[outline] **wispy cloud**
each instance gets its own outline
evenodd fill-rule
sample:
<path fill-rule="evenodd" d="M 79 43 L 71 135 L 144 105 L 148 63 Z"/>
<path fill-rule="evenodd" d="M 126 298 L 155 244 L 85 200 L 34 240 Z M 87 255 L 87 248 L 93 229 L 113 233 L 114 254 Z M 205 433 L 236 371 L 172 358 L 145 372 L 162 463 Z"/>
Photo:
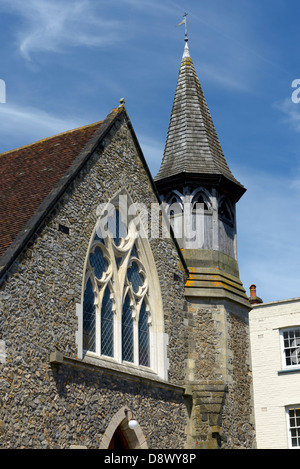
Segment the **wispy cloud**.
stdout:
<path fill-rule="evenodd" d="M 97 3 L 90 0 L 29 0 L 25 2 L 21 0 L 0 0 L 0 9 L 16 13 L 23 19 L 23 25 L 18 34 L 18 44 L 20 52 L 24 58 L 29 60 L 34 52 L 62 52 L 68 47 L 81 46 L 98 47 L 124 40 L 124 27 L 122 22 L 105 18 L 100 12 Z"/>
<path fill-rule="evenodd" d="M 284 122 L 291 126 L 291 128 L 297 132 L 300 132 L 300 103 L 298 104 L 297 104 L 293 102 L 291 97 L 284 100 L 280 101 L 274 103 L 274 108 L 275 108 L 282 112 L 284 116 L 283 121 Z M 291 95 L 292 97 L 292 92 L 291 90 Z"/>
<path fill-rule="evenodd" d="M 218 85 L 231 91 L 238 92 L 249 93 L 253 92 L 253 88 L 250 82 L 249 77 L 244 78 L 244 73 L 242 69 L 233 68 L 228 66 L 225 62 L 221 63 L 219 62 L 218 64 L 206 63 L 201 63 L 201 79 L 206 79 L 209 83 L 213 82 Z"/>
<path fill-rule="evenodd" d="M 79 127 L 83 123 L 71 118 L 52 115 L 40 109 L 27 107 L 25 108 L 16 105 L 6 104 L 0 106 L 0 116 L 1 126 L 0 131 L 1 151 L 6 151 L 32 142 L 64 131 Z M 13 146 L 12 148 L 11 142 L 13 142 Z"/>
<path fill-rule="evenodd" d="M 163 2 L 156 0 L 111 0 L 108 6 L 104 1 L 82 0 L 29 0 L 25 2 L 21 0 L 0 0 L 0 9 L 11 12 L 19 16 L 22 21 L 17 34 L 17 42 L 20 54 L 27 60 L 32 60 L 35 54 L 41 52 L 49 52 L 62 53 L 78 46 L 91 47 L 103 47 L 113 44 L 122 43 L 138 32 L 141 36 L 145 31 L 141 30 L 151 17 L 156 17 L 158 24 L 165 25 L 164 16 L 168 17 L 169 27 L 175 29 L 183 14 L 186 6 L 177 1 L 167 0 Z M 247 23 L 242 16 L 232 18 L 232 12 L 228 13 L 226 9 L 222 8 L 222 14 L 216 13 L 216 9 L 209 3 L 205 2 L 201 8 L 201 15 L 190 12 L 190 24 L 193 31 L 193 43 L 191 37 L 191 44 L 203 44 L 203 54 L 201 58 L 201 73 L 225 88 L 248 92 L 253 89 L 253 83 L 256 79 L 257 66 L 261 59 L 255 49 L 245 52 L 245 48 L 249 41 Z M 164 36 L 165 30 L 157 26 L 156 34 Z M 133 20 L 130 19 L 130 10 L 134 11 Z"/>

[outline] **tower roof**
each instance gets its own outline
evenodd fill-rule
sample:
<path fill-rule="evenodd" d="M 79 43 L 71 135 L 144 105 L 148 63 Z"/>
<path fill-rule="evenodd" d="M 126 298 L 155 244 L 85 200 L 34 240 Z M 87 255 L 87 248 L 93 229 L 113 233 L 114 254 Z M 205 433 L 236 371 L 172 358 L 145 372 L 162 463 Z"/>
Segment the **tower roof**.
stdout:
<path fill-rule="evenodd" d="M 154 180 L 159 188 L 163 187 L 167 182 L 176 179 L 177 183 L 180 178 L 185 180 L 192 179 L 201 182 L 205 180 L 210 182 L 223 180 L 230 189 L 229 190 L 238 200 L 246 189 L 235 179 L 229 168 L 222 150 L 205 97 L 191 58 L 188 44 L 186 39 L 171 115 L 163 159 L 159 171 Z"/>

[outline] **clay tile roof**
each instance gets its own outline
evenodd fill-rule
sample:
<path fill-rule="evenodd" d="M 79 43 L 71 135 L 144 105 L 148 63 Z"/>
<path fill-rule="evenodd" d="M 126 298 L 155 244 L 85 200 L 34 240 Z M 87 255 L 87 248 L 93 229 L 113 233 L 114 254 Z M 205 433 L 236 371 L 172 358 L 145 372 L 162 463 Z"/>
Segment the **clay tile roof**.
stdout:
<path fill-rule="evenodd" d="M 102 121 L 89 125 L 65 132 L 17 149 L 0 154 L 0 258 L 34 214 L 41 203 L 56 185 L 91 138 L 97 129 L 101 126 Z"/>

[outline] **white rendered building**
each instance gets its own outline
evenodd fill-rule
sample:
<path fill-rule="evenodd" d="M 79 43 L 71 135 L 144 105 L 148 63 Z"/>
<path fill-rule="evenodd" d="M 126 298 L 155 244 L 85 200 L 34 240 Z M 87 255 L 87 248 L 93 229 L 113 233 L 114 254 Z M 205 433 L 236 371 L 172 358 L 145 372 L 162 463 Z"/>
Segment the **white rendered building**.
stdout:
<path fill-rule="evenodd" d="M 300 297 L 286 300 L 254 304 L 249 316 L 250 320 L 250 328 L 254 400 L 256 435 L 257 449 L 300 449 Z M 252 296 L 257 295 L 252 291 Z"/>

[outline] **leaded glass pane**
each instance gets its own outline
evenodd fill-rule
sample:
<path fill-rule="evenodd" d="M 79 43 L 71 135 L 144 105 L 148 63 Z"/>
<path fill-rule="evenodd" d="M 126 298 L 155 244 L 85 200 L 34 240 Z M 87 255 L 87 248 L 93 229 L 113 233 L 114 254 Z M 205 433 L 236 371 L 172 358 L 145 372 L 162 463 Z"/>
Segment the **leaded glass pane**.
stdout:
<path fill-rule="evenodd" d="M 143 285 L 144 281 L 143 278 L 139 272 L 139 269 L 137 263 L 133 262 L 131 267 L 129 269 L 128 267 L 127 276 L 129 281 L 132 285 L 134 292 L 137 293 L 139 289 L 139 287 Z"/>
<path fill-rule="evenodd" d="M 94 240 L 97 241 L 102 242 L 100 243 L 105 244 L 103 239 L 101 235 L 100 237 L 100 233 L 96 232 L 96 234 Z"/>
<path fill-rule="evenodd" d="M 150 367 L 149 339 L 149 333 L 148 314 L 146 310 L 145 303 L 143 302 L 140 312 L 138 330 L 139 328 L 139 364 L 145 366 Z"/>
<path fill-rule="evenodd" d="M 129 296 L 127 295 L 123 306 L 122 315 L 122 361 L 134 362 L 133 349 L 133 327 L 132 308 L 131 308 Z"/>
<path fill-rule="evenodd" d="M 131 257 L 135 257 L 138 258 L 138 254 L 136 244 L 134 244 L 132 248 L 131 255 Z"/>
<path fill-rule="evenodd" d="M 100 247 L 96 247 L 94 253 L 91 253 L 89 258 L 90 262 L 91 265 L 94 270 L 95 274 L 98 279 L 100 279 L 105 271 L 107 270 L 108 266 L 107 262 L 104 258 L 102 251 Z"/>
<path fill-rule="evenodd" d="M 88 350 L 95 352 L 95 344 L 96 336 L 95 332 L 96 328 L 96 320 L 94 298 L 94 294 L 91 281 L 88 280 L 85 291 L 84 295 L 83 308 L 83 349 Z"/>
<path fill-rule="evenodd" d="M 112 357 L 113 355 L 113 320 L 114 320 L 113 316 L 112 301 L 110 297 L 110 292 L 108 287 L 107 287 L 103 298 L 101 312 L 101 354 Z"/>

